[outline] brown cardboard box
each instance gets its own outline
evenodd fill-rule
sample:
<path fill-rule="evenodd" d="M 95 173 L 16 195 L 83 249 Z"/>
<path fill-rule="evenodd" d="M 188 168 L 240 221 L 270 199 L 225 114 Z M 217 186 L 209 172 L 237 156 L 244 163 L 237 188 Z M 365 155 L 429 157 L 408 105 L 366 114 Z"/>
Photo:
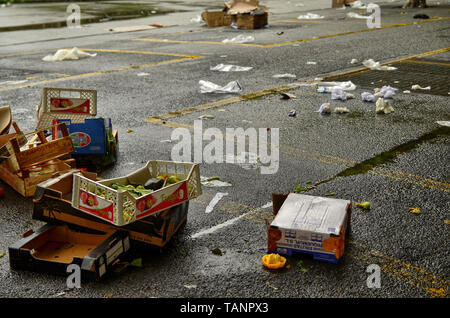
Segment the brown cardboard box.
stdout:
<path fill-rule="evenodd" d="M 252 0 L 249 2 L 241 0 L 235 0 L 225 3 L 225 8 L 221 11 L 206 11 L 202 13 L 202 17 L 208 26 L 229 26 L 233 23 L 236 23 L 238 28 L 245 29 L 256 29 L 261 28 L 268 24 L 268 11 L 266 7 L 260 6 L 257 0 Z"/>

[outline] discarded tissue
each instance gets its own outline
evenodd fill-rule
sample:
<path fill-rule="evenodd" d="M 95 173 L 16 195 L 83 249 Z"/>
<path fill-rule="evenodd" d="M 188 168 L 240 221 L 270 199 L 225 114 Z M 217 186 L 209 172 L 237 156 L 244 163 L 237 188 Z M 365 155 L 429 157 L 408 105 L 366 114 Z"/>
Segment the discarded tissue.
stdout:
<path fill-rule="evenodd" d="M 375 102 L 376 98 L 375 95 L 368 92 L 363 92 L 362 94 L 361 92 L 361 97 L 363 101 L 368 102 Z"/>
<path fill-rule="evenodd" d="M 330 114 L 331 112 L 330 103 L 325 103 L 320 106 L 319 110 L 315 111 L 318 112 L 323 115 L 326 114 Z"/>
<path fill-rule="evenodd" d="M 251 70 L 254 67 L 244 67 L 235 65 L 219 64 L 214 67 L 210 67 L 210 70 L 215 71 L 228 72 L 247 71 Z"/>
<path fill-rule="evenodd" d="M 208 81 L 200 80 L 199 82 L 200 88 L 200 92 L 203 93 L 236 93 L 242 90 L 242 88 L 238 81 L 233 81 L 222 87 L 218 85 Z"/>
<path fill-rule="evenodd" d="M 387 99 L 391 99 L 396 93 L 397 89 L 390 86 L 383 86 L 379 92 L 383 98 Z"/>
<path fill-rule="evenodd" d="M 49 62 L 68 60 L 77 60 L 83 58 L 90 57 L 94 57 L 98 54 L 96 53 L 92 54 L 84 52 L 76 47 L 75 47 L 71 49 L 63 49 L 57 50 L 57 52 L 53 55 L 48 55 L 46 56 L 41 60 Z"/>

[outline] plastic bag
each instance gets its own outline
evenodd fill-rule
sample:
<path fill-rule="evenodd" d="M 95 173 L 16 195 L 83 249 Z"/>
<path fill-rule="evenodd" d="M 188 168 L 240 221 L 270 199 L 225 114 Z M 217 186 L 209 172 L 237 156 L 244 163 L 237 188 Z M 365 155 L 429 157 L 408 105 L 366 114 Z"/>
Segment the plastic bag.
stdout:
<path fill-rule="evenodd" d="M 322 82 L 318 83 L 319 87 L 318 87 L 317 91 L 321 93 L 329 93 L 331 92 L 333 88 L 337 87 L 341 88 L 345 91 L 351 91 L 356 89 L 356 85 L 351 82 L 352 81 L 349 81 L 345 82 Z"/>
<path fill-rule="evenodd" d="M 214 67 L 210 67 L 210 70 L 214 71 L 229 72 L 244 71 L 248 71 L 252 69 L 254 67 L 244 67 L 235 65 L 219 64 Z"/>
<path fill-rule="evenodd" d="M 334 100 L 339 100 L 346 101 L 347 99 L 347 97 L 344 91 L 341 87 L 333 87 L 331 91 L 331 99 Z"/>
<path fill-rule="evenodd" d="M 296 75 L 292 74 L 286 73 L 284 74 L 278 74 L 272 76 L 275 78 L 296 78 Z"/>
<path fill-rule="evenodd" d="M 236 93 L 242 90 L 242 88 L 238 81 L 233 81 L 222 87 L 218 85 L 208 81 L 200 80 L 199 82 L 200 88 L 200 92 L 203 93 Z"/>
<path fill-rule="evenodd" d="M 300 20 L 303 19 L 323 19 L 324 17 L 325 16 L 321 16 L 317 14 L 312 13 L 308 13 L 305 15 L 301 15 L 296 18 Z"/>
<path fill-rule="evenodd" d="M 226 43 L 242 43 L 251 42 L 255 40 L 256 39 L 252 36 L 239 35 L 231 39 L 225 39 L 221 42 Z"/>
<path fill-rule="evenodd" d="M 47 61 L 55 62 L 53 61 L 73 60 L 77 60 L 83 58 L 90 57 L 94 57 L 98 54 L 96 53 L 92 54 L 84 52 L 76 47 L 75 47 L 71 49 L 63 49 L 57 50 L 57 52 L 53 55 L 48 55 L 46 56 L 41 60 L 49 62 Z"/>
<path fill-rule="evenodd" d="M 318 112 L 322 115 L 326 114 L 330 114 L 331 112 L 330 103 L 325 103 L 320 106 L 319 110 L 315 111 Z"/>
<path fill-rule="evenodd" d="M 212 212 L 215 206 L 223 197 L 228 195 L 228 193 L 224 193 L 218 192 L 220 193 L 216 193 L 216 194 L 213 199 L 212 199 L 208 205 L 205 210 L 205 213 L 209 213 Z"/>
<path fill-rule="evenodd" d="M 390 71 L 398 69 L 395 67 L 388 66 L 384 66 L 380 65 L 380 62 L 376 62 L 372 59 L 367 59 L 369 60 L 365 60 L 361 63 L 365 66 L 373 70 Z"/>
<path fill-rule="evenodd" d="M 397 89 L 390 86 L 383 86 L 380 91 L 381 95 L 386 99 L 392 99 L 392 98 L 396 93 Z"/>

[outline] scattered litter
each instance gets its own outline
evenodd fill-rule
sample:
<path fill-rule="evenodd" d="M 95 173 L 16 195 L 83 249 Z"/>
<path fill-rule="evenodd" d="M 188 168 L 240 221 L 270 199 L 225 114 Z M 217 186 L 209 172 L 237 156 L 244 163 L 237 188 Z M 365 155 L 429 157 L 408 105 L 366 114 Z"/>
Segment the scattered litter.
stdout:
<path fill-rule="evenodd" d="M 368 16 L 363 16 L 359 14 L 353 12 L 349 12 L 348 14 L 347 12 L 347 17 L 351 18 L 364 19 L 368 19 L 372 17 Z"/>
<path fill-rule="evenodd" d="M 299 260 L 296 265 L 297 265 L 298 268 L 304 273 L 308 271 L 308 269 L 307 268 L 303 266 L 303 261 L 301 260 Z"/>
<path fill-rule="evenodd" d="M 5 253 L 0 253 L 0 258 L 4 257 L 5 255 Z"/>
<path fill-rule="evenodd" d="M 266 285 L 274 290 L 278 290 L 278 288 L 273 285 L 269 282 L 266 282 Z"/>
<path fill-rule="evenodd" d="M 368 208 L 369 210 L 371 205 L 370 202 L 366 201 L 361 203 L 356 202 L 354 205 L 362 208 L 363 209 L 367 210 Z"/>
<path fill-rule="evenodd" d="M 361 63 L 365 66 L 371 69 L 371 70 L 390 71 L 398 69 L 396 67 L 380 65 L 380 62 L 376 62 L 372 59 L 367 59 L 369 60 L 365 60 Z"/>
<path fill-rule="evenodd" d="M 54 61 L 73 60 L 77 60 L 83 58 L 90 57 L 94 57 L 98 54 L 96 53 L 92 54 L 84 52 L 76 47 L 75 47 L 71 49 L 63 49 L 57 50 L 57 52 L 53 55 L 48 55 L 46 56 L 41 60 L 45 61 L 49 61 L 53 62 Z"/>
<path fill-rule="evenodd" d="M 221 112 L 225 112 L 228 110 L 224 109 L 219 109 L 216 111 Z"/>
<path fill-rule="evenodd" d="M 188 289 L 193 289 L 197 288 L 197 285 L 193 284 L 187 284 L 183 286 Z"/>
<path fill-rule="evenodd" d="M 419 208 L 409 208 L 410 211 L 415 214 L 421 214 L 421 209 Z"/>
<path fill-rule="evenodd" d="M 323 195 L 325 196 L 334 196 L 337 194 L 334 192 L 330 192 L 332 193 L 327 193 Z"/>
<path fill-rule="evenodd" d="M 404 90 L 403 93 L 405 94 L 409 94 L 412 92 L 409 90 Z"/>
<path fill-rule="evenodd" d="M 283 32 L 277 32 L 277 35 L 281 35 L 285 33 Z"/>
<path fill-rule="evenodd" d="M 334 100 L 340 100 L 345 101 L 347 100 L 347 96 L 344 90 L 340 87 L 333 87 L 331 91 L 331 99 Z"/>
<path fill-rule="evenodd" d="M 360 1 L 358 1 L 360 0 L 356 1 L 350 3 L 351 8 L 356 9 L 365 9 L 367 8 L 366 4 L 364 4 Z"/>
<path fill-rule="evenodd" d="M 204 114 L 206 115 L 202 115 L 197 118 L 200 119 L 213 119 L 216 117 L 212 115 L 210 115 Z"/>
<path fill-rule="evenodd" d="M 66 294 L 63 290 L 63 292 L 60 292 L 54 296 L 59 297 L 65 295 Z"/>
<path fill-rule="evenodd" d="M 305 19 L 323 19 L 324 17 L 325 16 L 321 16 L 317 14 L 312 13 L 308 13 L 305 15 L 300 15 L 296 18 L 300 20 Z"/>
<path fill-rule="evenodd" d="M 281 92 L 280 95 L 281 95 L 281 99 L 295 99 L 296 97 L 295 95 L 283 92 Z"/>
<path fill-rule="evenodd" d="M 127 131 L 125 132 L 130 133 L 134 131 L 131 129 L 127 129 Z"/>
<path fill-rule="evenodd" d="M 397 84 L 401 82 L 397 80 L 393 82 Z"/>
<path fill-rule="evenodd" d="M 221 249 L 217 248 L 214 249 L 210 251 L 215 255 L 221 256 L 226 253 L 224 252 L 222 252 Z"/>
<path fill-rule="evenodd" d="M 323 115 L 324 114 L 330 114 L 331 112 L 330 103 L 325 103 L 320 106 L 319 110 L 315 111 L 318 112 Z"/>
<path fill-rule="evenodd" d="M 242 88 L 238 81 L 233 81 L 222 87 L 213 83 L 208 81 L 200 80 L 199 82 L 200 88 L 200 92 L 203 93 L 236 93 L 242 90 Z"/>
<path fill-rule="evenodd" d="M 278 74 L 271 76 L 274 78 L 296 78 L 296 75 L 287 73 L 283 74 Z"/>
<path fill-rule="evenodd" d="M 368 92 L 363 92 L 362 94 L 361 92 L 361 97 L 363 101 L 368 102 L 375 102 L 376 97 L 372 94 Z"/>
<path fill-rule="evenodd" d="M 172 143 L 172 140 L 170 139 L 165 139 L 167 140 L 162 140 L 159 142 L 164 143 Z"/>
<path fill-rule="evenodd" d="M 250 36 L 240 35 L 230 39 L 225 39 L 221 42 L 226 43 L 244 43 L 251 42 L 255 40 L 256 39 L 252 36 Z"/>
<path fill-rule="evenodd" d="M 423 87 L 419 86 L 421 85 L 416 84 L 414 85 L 412 85 L 411 89 L 416 90 L 420 89 L 421 90 L 431 90 L 431 86 Z"/>
<path fill-rule="evenodd" d="M 225 187 L 232 186 L 232 184 L 228 182 L 220 181 L 220 177 L 213 177 L 209 178 L 201 176 L 200 179 L 202 186 L 211 187 Z"/>
<path fill-rule="evenodd" d="M 236 22 L 232 22 L 230 25 L 231 28 L 238 29 L 238 24 Z"/>
<path fill-rule="evenodd" d="M 141 72 L 142 73 L 138 73 L 137 76 L 146 76 L 151 75 L 149 73 Z"/>
<path fill-rule="evenodd" d="M 309 61 L 305 64 L 310 65 L 315 65 L 318 63 L 313 61 Z"/>
<path fill-rule="evenodd" d="M 350 62 L 350 64 L 354 64 L 358 63 L 358 60 L 356 59 L 352 59 Z"/>
<path fill-rule="evenodd" d="M 386 99 L 392 99 L 392 98 L 395 94 L 395 92 L 399 89 L 389 86 L 383 86 L 380 90 L 379 92 L 382 97 Z"/>
<path fill-rule="evenodd" d="M 219 64 L 214 67 L 210 67 L 210 70 L 215 71 L 228 72 L 247 71 L 251 70 L 254 67 L 245 67 L 233 65 L 223 64 Z"/>
<path fill-rule="evenodd" d="M 442 126 L 450 127 L 450 121 L 436 121 L 436 123 Z"/>
<path fill-rule="evenodd" d="M 296 117 L 296 110 L 291 110 L 289 113 L 289 117 Z"/>
<path fill-rule="evenodd" d="M 412 17 L 415 19 L 429 19 L 430 17 L 428 15 L 424 14 L 417 13 L 419 14 L 416 14 Z"/>
<path fill-rule="evenodd" d="M 347 82 L 321 82 L 317 85 L 319 86 L 318 91 L 322 88 L 323 92 L 328 93 L 330 93 L 333 87 L 339 87 L 341 88 L 345 91 L 351 91 L 356 89 L 356 85 L 354 84 L 350 81 L 345 81 Z"/>
<path fill-rule="evenodd" d="M 390 104 L 383 99 L 385 98 L 379 98 L 376 103 L 376 113 L 381 113 L 388 114 L 395 111 L 394 110 L 393 107 L 389 105 Z"/>
<path fill-rule="evenodd" d="M 286 258 L 275 253 L 270 253 L 272 254 L 267 254 L 262 257 L 262 262 L 265 267 L 271 269 L 279 269 L 285 266 L 286 262 Z"/>
<path fill-rule="evenodd" d="M 345 107 L 336 107 L 334 110 L 335 113 L 339 113 L 340 114 L 345 113 L 349 113 L 349 109 Z"/>
<path fill-rule="evenodd" d="M 190 19 L 190 22 L 193 23 L 200 23 L 204 22 L 202 17 L 201 15 L 197 15 L 197 16 Z"/>
<path fill-rule="evenodd" d="M 212 212 L 215 206 L 223 197 L 228 195 L 228 193 L 224 193 L 218 192 L 220 193 L 216 193 L 215 197 L 212 199 L 208 205 L 205 210 L 205 213 L 209 213 Z"/>

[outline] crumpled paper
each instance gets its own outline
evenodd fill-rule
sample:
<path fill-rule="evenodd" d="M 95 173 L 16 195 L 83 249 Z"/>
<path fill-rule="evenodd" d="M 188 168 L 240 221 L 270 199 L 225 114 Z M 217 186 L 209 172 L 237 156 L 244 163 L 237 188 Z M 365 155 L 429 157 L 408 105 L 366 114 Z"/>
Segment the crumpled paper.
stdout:
<path fill-rule="evenodd" d="M 372 70 L 390 71 L 398 69 L 396 67 L 380 65 L 380 62 L 376 62 L 372 59 L 367 59 L 362 62 L 363 65 L 371 69 Z"/>
<path fill-rule="evenodd" d="M 379 98 L 376 103 L 376 113 L 381 114 L 388 114 L 392 112 L 394 112 L 394 110 L 392 106 L 390 106 L 390 104 L 383 99 L 385 98 Z"/>
<path fill-rule="evenodd" d="M 57 50 L 57 52 L 53 55 L 48 55 L 46 56 L 41 60 L 49 62 L 68 60 L 77 60 L 88 57 L 94 57 L 98 54 L 96 53 L 92 54 L 84 52 L 76 47 L 75 47 L 71 49 L 63 49 Z"/>

